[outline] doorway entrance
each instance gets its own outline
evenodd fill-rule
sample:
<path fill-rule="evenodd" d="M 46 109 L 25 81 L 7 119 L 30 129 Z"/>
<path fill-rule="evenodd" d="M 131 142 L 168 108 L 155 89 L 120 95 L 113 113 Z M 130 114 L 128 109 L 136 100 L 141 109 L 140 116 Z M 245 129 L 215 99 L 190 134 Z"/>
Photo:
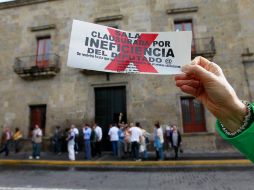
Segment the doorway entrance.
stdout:
<path fill-rule="evenodd" d="M 126 122 L 127 120 L 126 113 L 126 90 L 125 86 L 118 86 L 116 87 L 105 87 L 95 88 L 95 120 L 98 124 L 98 125 L 102 127 L 103 135 L 102 144 L 102 150 L 107 151 L 111 150 L 111 146 L 108 135 L 109 125 L 110 124 L 119 122 L 119 116 L 121 112 L 123 114 L 122 119 L 122 121 Z"/>
<path fill-rule="evenodd" d="M 43 137 L 45 135 L 45 131 L 46 117 L 46 105 L 31 105 L 30 108 L 30 122 L 29 137 L 31 134 L 31 132 L 36 124 L 38 124 L 41 129 L 43 133 Z"/>

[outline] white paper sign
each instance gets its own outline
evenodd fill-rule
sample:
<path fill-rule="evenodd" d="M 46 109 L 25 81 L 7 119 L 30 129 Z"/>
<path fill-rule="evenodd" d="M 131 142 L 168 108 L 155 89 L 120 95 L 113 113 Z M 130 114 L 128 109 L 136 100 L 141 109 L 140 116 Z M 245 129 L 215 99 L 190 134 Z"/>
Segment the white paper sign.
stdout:
<path fill-rule="evenodd" d="M 169 74 L 176 74 L 181 72 L 180 67 L 185 64 L 189 63 L 191 60 L 191 49 L 192 33 L 188 31 L 182 32 L 155 32 L 151 33 L 145 32 L 129 32 L 108 27 L 76 20 L 73 21 L 69 49 L 67 65 L 71 67 L 92 70 L 107 72 L 124 73 L 158 74 L 162 75 Z"/>

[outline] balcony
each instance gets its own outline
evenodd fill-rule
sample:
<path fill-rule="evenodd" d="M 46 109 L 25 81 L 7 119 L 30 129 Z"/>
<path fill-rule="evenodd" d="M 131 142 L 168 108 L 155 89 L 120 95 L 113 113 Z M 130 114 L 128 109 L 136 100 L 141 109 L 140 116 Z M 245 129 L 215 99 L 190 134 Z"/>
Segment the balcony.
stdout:
<path fill-rule="evenodd" d="M 15 73 L 17 73 L 21 78 L 28 79 L 46 78 L 55 76 L 60 70 L 60 58 L 58 55 L 54 54 L 43 54 L 41 55 L 36 55 L 28 56 L 18 57 L 15 59 L 15 63 L 13 68 Z"/>
<path fill-rule="evenodd" d="M 216 52 L 214 38 L 212 37 L 208 37 L 204 38 L 194 38 L 193 41 L 192 46 L 192 50 L 191 55 L 192 53 L 192 58 L 196 57 L 197 56 L 202 56 L 208 58 L 213 58 Z"/>

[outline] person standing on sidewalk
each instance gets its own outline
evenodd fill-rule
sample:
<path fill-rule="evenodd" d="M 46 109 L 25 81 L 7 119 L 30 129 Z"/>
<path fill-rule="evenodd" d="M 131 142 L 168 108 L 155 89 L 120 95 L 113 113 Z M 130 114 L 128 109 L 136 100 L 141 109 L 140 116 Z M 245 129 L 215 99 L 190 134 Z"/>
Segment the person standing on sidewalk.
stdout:
<path fill-rule="evenodd" d="M 32 156 L 29 157 L 29 159 L 40 159 L 41 146 L 42 140 L 42 131 L 39 126 L 40 125 L 36 124 L 32 132 L 32 143 L 33 151 Z"/>
<path fill-rule="evenodd" d="M 166 126 L 165 131 L 165 137 L 164 141 L 165 139 L 165 143 L 166 147 L 165 145 L 166 148 L 168 145 L 168 148 L 169 152 L 171 148 L 172 148 L 170 140 L 170 135 L 173 130 L 172 125 L 170 124 Z"/>
<path fill-rule="evenodd" d="M 60 128 L 60 126 L 56 126 L 53 137 L 52 138 L 53 147 L 55 155 L 56 154 L 61 155 L 62 139 L 62 132 Z"/>
<path fill-rule="evenodd" d="M 140 153 L 142 154 L 141 158 L 144 160 L 147 160 L 148 158 L 147 146 L 148 146 L 150 139 L 149 141 L 150 133 L 148 133 L 141 125 L 140 128 L 142 132 L 142 134 L 140 144 Z"/>
<path fill-rule="evenodd" d="M 15 132 L 13 136 L 14 143 L 15 153 L 18 153 L 20 150 L 20 140 L 21 140 L 23 136 L 19 128 L 15 128 Z"/>
<path fill-rule="evenodd" d="M 121 159 L 124 157 L 124 125 L 119 124 L 118 137 L 119 137 L 118 146 L 118 158 Z"/>
<path fill-rule="evenodd" d="M 155 123 L 154 134 L 154 146 L 156 150 L 156 156 L 158 160 L 164 160 L 163 144 L 164 142 L 163 131 L 161 127 L 160 126 L 159 122 L 157 122 Z"/>
<path fill-rule="evenodd" d="M 96 155 L 96 136 L 95 127 L 97 126 L 93 125 L 91 129 L 90 143 L 91 145 L 91 153 L 92 157 L 95 157 Z"/>
<path fill-rule="evenodd" d="M 4 127 L 3 132 L 1 139 L 1 145 L 2 147 L 0 151 L 0 154 L 4 152 L 5 152 L 5 154 L 6 158 L 9 154 L 9 145 L 11 138 L 11 133 L 8 127 Z"/>
<path fill-rule="evenodd" d="M 85 124 L 83 128 L 84 145 L 85 153 L 85 158 L 86 160 L 90 160 L 91 158 L 91 145 L 90 141 L 91 137 L 91 131 L 92 133 L 91 129 L 88 124 Z"/>
<path fill-rule="evenodd" d="M 96 136 L 96 142 L 95 146 L 96 154 L 97 155 L 100 157 L 101 157 L 101 141 L 103 136 L 102 132 L 102 128 L 101 127 L 96 124 L 98 123 L 94 123 Z"/>
<path fill-rule="evenodd" d="M 173 130 L 170 134 L 169 141 L 170 139 L 171 147 L 173 147 L 175 154 L 175 155 L 174 159 L 177 160 L 178 158 L 178 151 L 181 144 L 181 140 L 182 140 L 180 132 L 177 130 L 177 126 L 175 125 L 173 125 Z"/>
<path fill-rule="evenodd" d="M 66 139 L 67 143 L 68 155 L 70 161 L 75 161 L 75 152 L 74 148 L 75 144 L 75 134 L 74 130 L 75 126 L 73 125 L 71 125 L 70 129 L 68 131 L 68 135 Z"/>
<path fill-rule="evenodd" d="M 111 125 L 113 124 L 110 124 L 110 128 L 108 134 L 109 135 L 112 146 L 112 150 L 113 156 L 117 156 L 118 150 L 118 144 L 119 138 L 118 133 L 119 129 L 114 125 L 116 124 Z"/>
<path fill-rule="evenodd" d="M 74 124 L 75 128 L 74 126 L 73 131 L 75 135 L 75 145 L 74 146 L 75 154 L 78 154 L 79 148 L 78 140 L 79 138 L 78 139 L 79 135 L 79 130 L 78 129 Z"/>
<path fill-rule="evenodd" d="M 130 133 L 130 137 L 132 152 L 132 156 L 135 161 L 140 161 L 139 154 L 140 143 L 141 141 L 142 136 L 142 132 L 140 128 L 140 123 L 138 122 L 135 123 L 137 124 L 129 129 Z"/>
<path fill-rule="evenodd" d="M 131 125 L 133 125 L 133 123 L 129 123 L 131 124 L 126 124 L 124 130 L 124 149 L 125 157 L 127 158 L 131 158 L 131 147 L 130 134 L 129 130 Z"/>

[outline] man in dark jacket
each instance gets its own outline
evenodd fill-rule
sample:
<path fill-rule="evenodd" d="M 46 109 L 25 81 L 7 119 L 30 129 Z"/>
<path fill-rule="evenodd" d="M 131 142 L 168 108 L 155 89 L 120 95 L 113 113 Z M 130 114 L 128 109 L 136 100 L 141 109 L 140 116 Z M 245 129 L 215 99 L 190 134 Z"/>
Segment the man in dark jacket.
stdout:
<path fill-rule="evenodd" d="M 174 149 L 175 153 L 175 160 L 179 159 L 178 158 L 178 151 L 181 144 L 181 135 L 179 131 L 177 129 L 176 125 L 173 125 L 173 129 L 171 133 L 170 134 L 169 138 L 171 145 Z"/>
<path fill-rule="evenodd" d="M 61 155 L 62 149 L 61 151 L 62 143 L 62 136 L 63 138 L 62 132 L 60 128 L 60 126 L 56 126 L 52 140 L 54 150 L 54 154 L 55 153 L 59 155 Z"/>

